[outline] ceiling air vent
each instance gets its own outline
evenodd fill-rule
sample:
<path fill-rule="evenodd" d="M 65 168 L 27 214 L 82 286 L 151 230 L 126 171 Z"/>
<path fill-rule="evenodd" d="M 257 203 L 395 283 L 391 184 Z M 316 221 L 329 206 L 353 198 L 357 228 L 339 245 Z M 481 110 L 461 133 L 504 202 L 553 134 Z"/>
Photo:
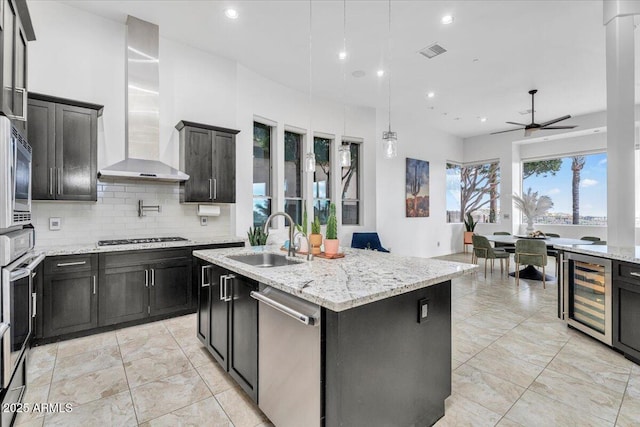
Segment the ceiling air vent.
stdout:
<path fill-rule="evenodd" d="M 434 58 L 434 57 L 439 55 L 445 53 L 447 50 L 438 44 L 434 43 L 419 51 L 418 53 L 424 56 L 429 59 Z"/>

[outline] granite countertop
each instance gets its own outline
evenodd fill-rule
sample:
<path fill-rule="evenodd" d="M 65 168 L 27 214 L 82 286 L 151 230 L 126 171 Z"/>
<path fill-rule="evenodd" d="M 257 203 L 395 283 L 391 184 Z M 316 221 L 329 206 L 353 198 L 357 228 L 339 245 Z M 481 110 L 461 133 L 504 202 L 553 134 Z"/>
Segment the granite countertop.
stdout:
<path fill-rule="evenodd" d="M 301 256 L 296 258 L 300 263 L 286 266 L 263 268 L 253 266 L 228 258 L 232 255 L 248 255 L 258 252 L 285 253 L 275 246 L 249 248 L 231 248 L 194 251 L 194 255 L 214 264 L 324 307 L 337 312 L 341 311 L 446 281 L 477 270 L 477 265 L 422 258 L 408 257 L 373 251 L 345 248 L 345 257 L 338 259 L 322 259 L 317 257 L 309 263 Z"/>
<path fill-rule="evenodd" d="M 640 263 L 640 246 L 626 247 L 620 247 L 605 245 L 553 245 L 556 249 L 599 257 L 634 263 Z"/>
<path fill-rule="evenodd" d="M 72 255 L 125 251 L 140 250 L 172 248 L 217 244 L 236 243 L 245 242 L 247 239 L 234 236 L 220 236 L 204 239 L 197 239 L 182 241 L 117 245 L 107 246 L 97 246 L 97 242 L 93 243 L 56 246 L 36 246 L 33 251 L 42 252 L 47 256 Z"/>

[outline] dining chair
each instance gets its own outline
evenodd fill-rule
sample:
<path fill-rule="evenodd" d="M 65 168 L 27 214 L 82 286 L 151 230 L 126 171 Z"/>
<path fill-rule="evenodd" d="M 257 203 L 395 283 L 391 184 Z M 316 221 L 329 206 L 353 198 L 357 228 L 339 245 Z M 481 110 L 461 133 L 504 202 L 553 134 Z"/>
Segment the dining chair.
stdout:
<path fill-rule="evenodd" d="M 516 248 L 514 257 L 516 264 L 515 276 L 516 278 L 516 285 L 519 286 L 519 276 L 520 264 L 530 265 L 542 267 L 542 276 L 543 288 L 546 289 L 545 274 L 545 269 L 547 262 L 547 248 L 545 242 L 540 240 L 524 239 L 516 240 Z"/>
<path fill-rule="evenodd" d="M 607 245 L 607 242 L 602 240 L 597 240 L 599 241 L 595 241 L 591 244 L 594 245 Z"/>
<path fill-rule="evenodd" d="M 548 237 L 560 238 L 561 236 L 559 234 L 553 233 L 545 233 L 545 236 Z"/>
<path fill-rule="evenodd" d="M 506 260 L 506 271 L 509 272 L 509 264 L 510 254 L 504 251 L 495 249 L 492 247 L 489 241 L 485 236 L 477 235 L 473 235 L 472 238 L 473 245 L 472 262 L 476 263 L 480 257 L 485 259 L 484 268 L 484 273 L 485 279 L 487 272 L 487 261 L 491 259 L 491 267 L 493 273 L 493 261 L 496 259 L 500 259 L 501 275 L 504 273 L 503 260 Z"/>
<path fill-rule="evenodd" d="M 351 247 L 359 249 L 366 249 L 375 250 L 381 252 L 391 252 L 382 246 L 377 232 L 353 232 L 352 238 Z"/>
<path fill-rule="evenodd" d="M 592 236 L 584 236 L 579 239 L 581 240 L 585 240 L 595 242 L 597 242 L 601 240 L 600 238 Z"/>

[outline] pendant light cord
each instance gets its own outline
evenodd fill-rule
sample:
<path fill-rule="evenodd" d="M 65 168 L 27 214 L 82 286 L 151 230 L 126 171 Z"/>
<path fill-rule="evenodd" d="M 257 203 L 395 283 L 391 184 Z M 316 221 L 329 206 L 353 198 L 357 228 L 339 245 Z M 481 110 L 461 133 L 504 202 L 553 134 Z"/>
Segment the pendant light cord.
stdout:
<path fill-rule="evenodd" d="M 341 145 L 344 144 L 344 141 L 346 133 L 346 64 L 345 66 L 346 57 L 342 64 L 343 78 L 343 92 L 342 96 L 343 108 L 343 132 Z M 346 26 L 347 22 L 346 15 L 346 0 L 343 0 L 343 52 L 347 53 L 346 46 Z"/>
<path fill-rule="evenodd" d="M 311 153 L 312 152 L 311 148 L 313 147 L 312 121 L 312 57 L 312 0 L 309 0 L 309 103 L 308 101 L 309 107 L 309 141 L 308 152 Z"/>
<path fill-rule="evenodd" d="M 391 73 L 391 62 L 392 58 L 391 53 L 391 0 L 389 0 L 388 3 L 388 44 L 389 66 L 388 91 L 388 116 L 389 132 L 391 132 Z"/>

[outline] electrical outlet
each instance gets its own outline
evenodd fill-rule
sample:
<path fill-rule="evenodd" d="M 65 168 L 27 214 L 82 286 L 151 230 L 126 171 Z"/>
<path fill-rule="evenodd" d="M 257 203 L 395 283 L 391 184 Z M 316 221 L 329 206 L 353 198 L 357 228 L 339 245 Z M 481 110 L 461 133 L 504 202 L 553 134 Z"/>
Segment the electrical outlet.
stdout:
<path fill-rule="evenodd" d="M 201 226 L 207 226 L 208 224 L 208 218 L 205 216 L 201 216 L 200 218 L 200 222 Z"/>
<path fill-rule="evenodd" d="M 61 218 L 52 217 L 50 218 L 49 219 L 49 230 L 54 231 L 62 230 L 61 229 Z"/>
<path fill-rule="evenodd" d="M 418 301 L 418 323 L 426 322 L 428 317 L 428 308 L 429 300 L 427 299 L 422 299 Z"/>

